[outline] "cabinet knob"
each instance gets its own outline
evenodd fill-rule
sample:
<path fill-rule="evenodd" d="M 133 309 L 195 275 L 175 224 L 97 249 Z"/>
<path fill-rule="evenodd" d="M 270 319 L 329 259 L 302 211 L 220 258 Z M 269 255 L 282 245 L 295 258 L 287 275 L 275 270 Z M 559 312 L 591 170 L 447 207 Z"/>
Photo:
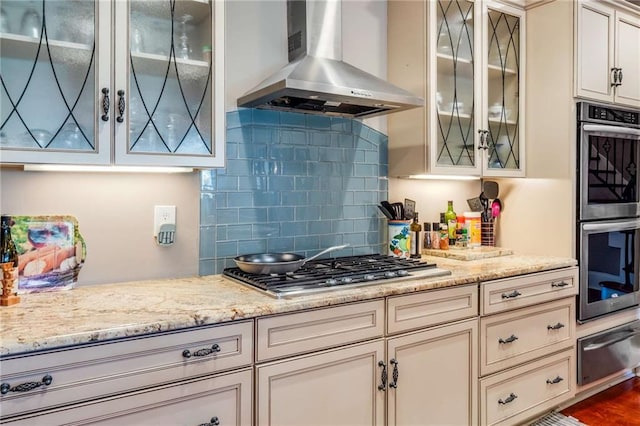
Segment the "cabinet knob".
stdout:
<path fill-rule="evenodd" d="M 569 283 L 565 282 L 566 281 L 562 281 L 559 283 L 552 283 L 551 286 L 554 287 L 562 288 L 563 287 L 569 286 Z"/>

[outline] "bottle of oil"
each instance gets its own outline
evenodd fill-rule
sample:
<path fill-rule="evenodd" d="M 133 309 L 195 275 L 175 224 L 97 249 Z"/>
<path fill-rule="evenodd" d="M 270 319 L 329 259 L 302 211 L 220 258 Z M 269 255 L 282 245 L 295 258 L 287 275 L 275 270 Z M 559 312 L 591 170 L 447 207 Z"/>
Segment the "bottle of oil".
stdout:
<path fill-rule="evenodd" d="M 423 248 L 426 249 L 432 249 L 432 241 L 431 228 L 431 224 L 427 222 L 426 221 L 423 225 Z"/>
<path fill-rule="evenodd" d="M 415 211 L 413 221 L 410 226 L 410 233 L 411 237 L 410 242 L 410 258 L 421 258 L 421 249 L 422 245 L 420 240 L 422 228 L 418 220 L 418 212 Z"/>
<path fill-rule="evenodd" d="M 445 213 L 445 220 L 448 227 L 448 231 L 449 241 L 450 245 L 455 245 L 456 237 L 457 219 L 457 215 L 453 208 L 453 201 L 448 201 L 448 207 Z"/>
<path fill-rule="evenodd" d="M 11 228 L 12 218 L 9 216 L 1 216 L 0 227 L 1 225 L 0 242 L 0 263 L 5 263 L 12 262 L 14 268 L 18 268 L 18 255 L 17 250 L 11 235 Z"/>

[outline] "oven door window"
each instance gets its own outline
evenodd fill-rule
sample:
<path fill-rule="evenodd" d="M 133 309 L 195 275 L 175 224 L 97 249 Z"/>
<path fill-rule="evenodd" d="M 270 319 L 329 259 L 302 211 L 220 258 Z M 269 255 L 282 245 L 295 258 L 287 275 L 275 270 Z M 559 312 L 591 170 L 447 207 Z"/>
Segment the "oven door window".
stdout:
<path fill-rule="evenodd" d="M 637 277 L 638 267 L 637 241 L 640 230 L 636 229 L 613 231 L 588 234 L 588 295 L 587 293 L 588 303 L 592 303 L 607 299 L 621 297 L 638 291 L 638 281 Z"/>
<path fill-rule="evenodd" d="M 637 170 L 638 140 L 590 134 L 588 138 L 589 151 L 587 168 L 588 172 L 587 185 L 588 204 L 637 203 L 639 199 L 637 187 Z"/>

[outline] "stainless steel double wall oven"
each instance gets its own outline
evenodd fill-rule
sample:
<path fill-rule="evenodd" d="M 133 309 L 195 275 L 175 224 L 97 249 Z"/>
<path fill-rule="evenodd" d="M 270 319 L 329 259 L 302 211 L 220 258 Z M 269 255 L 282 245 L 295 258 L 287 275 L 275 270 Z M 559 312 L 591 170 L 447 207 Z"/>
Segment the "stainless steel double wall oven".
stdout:
<path fill-rule="evenodd" d="M 580 269 L 578 320 L 584 322 L 626 309 L 637 307 L 640 299 L 639 275 L 640 271 L 640 203 L 638 166 L 640 162 L 640 111 L 579 101 L 577 105 L 578 142 L 577 159 L 577 253 Z M 625 367 L 630 367 L 640 362 L 640 321 L 635 321 L 605 332 L 578 340 L 578 384 L 585 384 Z"/>

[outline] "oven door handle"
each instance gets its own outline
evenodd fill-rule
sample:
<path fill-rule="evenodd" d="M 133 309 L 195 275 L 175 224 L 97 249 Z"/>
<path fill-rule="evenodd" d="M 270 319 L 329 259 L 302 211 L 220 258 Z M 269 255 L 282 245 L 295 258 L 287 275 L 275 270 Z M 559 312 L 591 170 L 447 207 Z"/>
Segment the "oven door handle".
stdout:
<path fill-rule="evenodd" d="M 629 329 L 631 330 L 624 330 L 624 334 L 620 333 L 623 336 L 617 336 L 611 339 L 607 340 L 603 342 L 593 343 L 586 346 L 583 350 L 586 351 L 590 351 L 600 349 L 628 339 L 638 335 L 640 335 L 640 330 Z"/>
<path fill-rule="evenodd" d="M 631 136 L 636 136 L 640 138 L 640 129 L 618 126 L 612 126 L 593 124 L 584 124 L 582 128 L 584 131 L 589 132 L 624 135 Z"/>
<path fill-rule="evenodd" d="M 628 230 L 633 229 L 640 228 L 640 219 L 633 219 L 620 222 L 590 223 L 583 223 L 582 227 L 584 231 L 589 231 L 602 232 L 624 230 Z"/>

